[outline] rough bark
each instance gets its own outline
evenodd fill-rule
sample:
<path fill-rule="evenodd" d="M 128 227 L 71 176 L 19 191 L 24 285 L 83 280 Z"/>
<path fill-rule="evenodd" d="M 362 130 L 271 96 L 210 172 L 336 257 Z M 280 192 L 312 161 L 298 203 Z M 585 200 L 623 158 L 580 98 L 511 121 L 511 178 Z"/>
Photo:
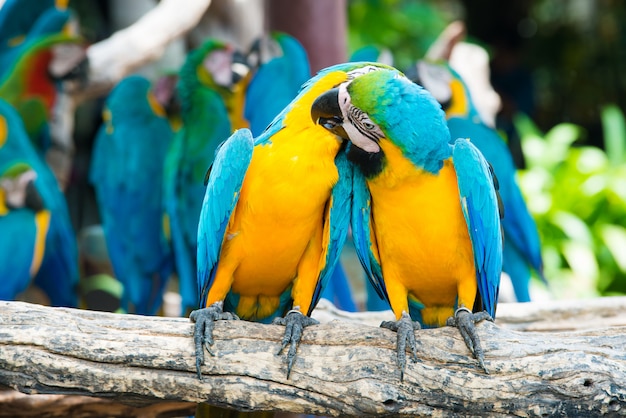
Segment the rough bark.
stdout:
<path fill-rule="evenodd" d="M 626 326 L 573 332 L 551 333 L 519 332 L 489 323 L 482 323 L 477 327 L 486 352 L 486 364 L 491 373 L 487 375 L 480 371 L 456 329 L 443 328 L 417 331 L 418 360 L 408 364 L 403 383 L 396 365 L 395 334 L 387 330 L 362 324 L 336 321 L 307 328 L 290 379 L 286 378 L 285 355 L 275 355 L 284 330 L 281 326 L 264 325 L 242 321 L 220 321 L 215 328 L 214 357 L 207 355 L 203 382 L 196 378 L 191 322 L 184 318 L 165 318 L 122 315 L 48 307 L 17 302 L 1 302 L 0 310 L 0 383 L 27 393 L 36 393 L 97 396 L 138 407 L 161 402 L 206 402 L 243 410 L 278 410 L 331 416 L 344 415 L 366 416 L 401 415 L 515 415 L 526 416 L 626 414 Z"/>
<path fill-rule="evenodd" d="M 584 330 L 620 326 L 626 326 L 626 297 L 607 297 L 584 300 L 559 300 L 523 303 L 501 303 L 497 305 L 496 322 L 498 326 L 518 331 L 530 331 L 553 332 Z M 313 313 L 314 317 L 322 322 L 328 322 L 335 320 L 360 323 L 372 326 L 378 326 L 381 321 L 395 319 L 392 311 L 370 312 L 346 312 L 338 309 L 327 300 L 322 299 Z"/>

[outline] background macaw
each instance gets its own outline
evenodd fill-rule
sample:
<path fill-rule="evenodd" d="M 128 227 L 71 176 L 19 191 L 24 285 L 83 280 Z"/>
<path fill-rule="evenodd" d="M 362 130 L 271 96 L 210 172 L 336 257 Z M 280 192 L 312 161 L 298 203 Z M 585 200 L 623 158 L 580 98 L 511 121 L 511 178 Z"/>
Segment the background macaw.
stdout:
<path fill-rule="evenodd" d="M 474 326 L 475 321 L 494 317 L 501 269 L 502 241 L 496 192 L 488 164 L 477 149 L 468 140 L 460 139 L 451 143 L 444 115 L 440 106 L 428 92 L 394 71 L 380 71 L 367 74 L 324 93 L 313 103 L 312 118 L 340 137 L 351 140 L 346 154 L 359 170 L 354 173 L 352 226 L 354 243 L 360 260 L 382 296 L 388 300 L 397 320 L 385 322 L 380 325 L 398 332 L 398 360 L 403 376 L 406 343 L 416 352 L 414 330 L 420 326 L 435 327 L 448 323 L 458 327 L 468 346 L 485 371 L 483 351 Z"/>
<path fill-rule="evenodd" d="M 295 98 L 301 87 L 310 77 L 310 67 L 306 51 L 303 47 L 294 37 L 282 32 L 273 32 L 269 35 L 262 37 L 255 41 L 248 56 L 249 61 L 259 61 L 250 65 L 257 67 L 246 90 L 244 114 L 254 137 L 261 134 L 275 117 Z"/>
<path fill-rule="evenodd" d="M 163 107 L 159 104 L 151 90 L 150 82 L 142 76 L 129 76 L 118 83 L 108 96 L 104 112 L 104 122 L 97 135 L 94 146 L 89 182 L 94 186 L 106 239 L 108 251 L 116 276 L 124 286 L 124 290 L 121 307 L 126 311 L 140 314 L 155 315 L 162 303 L 162 296 L 173 269 L 173 257 L 169 243 L 165 236 L 162 197 L 164 160 L 173 135 Z M 129 301 L 135 308 L 129 310 Z"/>
<path fill-rule="evenodd" d="M 59 8 L 51 1 L 44 1 L 35 2 L 9 1 L 0 8 L 0 79 L 11 69 L 15 61 L 33 45 L 46 36 L 64 34 L 68 35 L 73 33 L 72 25 L 76 19 L 72 12 L 64 8 Z"/>
<path fill-rule="evenodd" d="M 50 216 L 50 212 L 43 207 L 43 202 L 34 185 L 36 173 L 28 164 L 18 161 L 11 163 L 7 162 L 0 167 L 0 229 L 2 233 L 0 237 L 0 276 L 4 279 L 0 289 L 0 300 L 13 300 L 28 287 L 32 279 L 39 270 L 45 249 L 45 238 L 48 231 Z M 0 144 L 5 140 L 8 133 L 6 129 L 0 129 Z"/>
<path fill-rule="evenodd" d="M 0 100 L 0 136 L 4 136 L 4 141 L 0 141 L 0 165 L 9 164 L 15 161 L 28 165 L 36 174 L 34 181 L 35 188 L 43 200 L 43 205 L 50 213 L 49 225 L 45 239 L 45 248 L 40 266 L 34 278 L 34 283 L 42 289 L 48 296 L 53 306 L 77 306 L 77 300 L 76 287 L 78 283 L 78 258 L 75 234 L 70 220 L 66 201 L 52 172 L 37 153 L 29 139 L 25 131 L 24 125 L 18 114 L 7 102 Z"/>
<path fill-rule="evenodd" d="M 210 172 L 198 230 L 198 279 L 202 309 L 192 312 L 191 319 L 196 323 L 195 336 L 198 375 L 204 358 L 204 349 L 213 344 L 212 329 L 215 320 L 237 318 L 267 323 L 272 321 L 287 326 L 280 351 L 290 344 L 288 358 L 288 376 L 292 367 L 303 328 L 317 322 L 309 317 L 334 269 L 347 233 L 349 220 L 351 169 L 343 153 L 338 154 L 343 142 L 310 121 L 310 110 L 313 100 L 321 93 L 340 83 L 369 71 L 378 70 L 378 66 L 362 64 L 343 64 L 325 69 L 304 85 L 302 91 L 277 117 L 263 134 L 254 140 L 249 130 L 238 130 L 220 148 Z"/>
<path fill-rule="evenodd" d="M 517 300 L 522 303 L 530 301 L 529 288 L 532 268 L 543 282 L 547 283 L 543 273 L 543 265 L 539 235 L 536 224 L 529 212 L 516 180 L 516 168 L 509 149 L 495 129 L 488 126 L 483 122 L 474 106 L 467 87 L 459 75 L 445 63 L 433 63 L 420 60 L 416 65 L 411 78 L 431 92 L 445 110 L 452 140 L 459 137 L 468 138 L 477 147 L 492 166 L 500 186 L 499 191 L 504 209 L 502 224 L 505 236 L 504 241 L 503 271 L 510 276 Z"/>
<path fill-rule="evenodd" d="M 235 57 L 236 52 L 230 45 L 209 38 L 201 47 L 190 52 L 179 73 L 177 92 L 180 104 L 182 126 L 176 133 L 166 157 L 164 179 L 164 205 L 169 221 L 176 268 L 179 280 L 179 289 L 182 299 L 182 315 L 198 307 L 198 294 L 196 278 L 196 255 L 198 222 L 205 190 L 204 179 L 207 167 L 212 163 L 217 146 L 230 135 L 232 129 L 246 125 L 243 115 L 243 96 L 248 75 L 239 73 L 240 66 Z"/>
<path fill-rule="evenodd" d="M 0 77 L 0 97 L 8 102 L 17 109 L 23 120 L 30 138 L 40 153 L 45 153 L 51 142 L 48 124 L 57 95 L 58 89 L 55 79 L 51 76 L 50 67 L 54 57 L 54 49 L 60 45 L 72 44 L 77 46 L 81 41 L 80 37 L 71 31 L 72 14 L 68 11 L 52 8 L 44 12 L 23 42 L 0 55 L 0 60 L 3 64 Z M 83 74 L 79 71 L 76 76 L 82 78 Z"/>

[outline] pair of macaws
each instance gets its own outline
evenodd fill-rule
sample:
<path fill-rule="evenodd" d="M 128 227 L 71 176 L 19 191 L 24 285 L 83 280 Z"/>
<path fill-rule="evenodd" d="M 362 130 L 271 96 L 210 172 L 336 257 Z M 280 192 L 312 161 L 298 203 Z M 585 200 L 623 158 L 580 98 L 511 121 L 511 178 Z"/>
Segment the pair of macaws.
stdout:
<path fill-rule="evenodd" d="M 2 282 L 0 289 L 0 300 L 12 300 L 33 282 L 45 292 L 52 306 L 77 306 L 78 260 L 76 242 L 65 199 L 52 172 L 34 148 L 26 132 L 23 122 L 15 109 L 5 101 L 0 99 L 0 232 L 0 275 Z"/>
<path fill-rule="evenodd" d="M 379 293 L 391 306 L 397 320 L 383 325 L 398 332 L 398 364 L 404 373 L 407 342 L 415 355 L 414 329 L 424 326 L 456 325 L 484 371 L 484 354 L 473 322 L 494 317 L 502 262 L 502 241 L 499 210 L 492 171 L 480 152 L 466 139 L 451 140 L 442 108 L 431 95 L 390 66 L 363 62 L 342 64 L 324 69 L 304 85 L 301 92 L 256 139 L 248 129 L 237 130 L 219 149 L 209 174 L 198 230 L 198 283 L 201 288 L 202 308 L 191 313 L 199 378 L 206 348 L 210 352 L 214 322 L 221 319 L 243 319 L 287 326 L 279 353 L 288 346 L 287 376 L 295 364 L 297 346 L 304 328 L 317 322 L 310 317 L 335 267 L 350 224 L 360 262 Z"/>

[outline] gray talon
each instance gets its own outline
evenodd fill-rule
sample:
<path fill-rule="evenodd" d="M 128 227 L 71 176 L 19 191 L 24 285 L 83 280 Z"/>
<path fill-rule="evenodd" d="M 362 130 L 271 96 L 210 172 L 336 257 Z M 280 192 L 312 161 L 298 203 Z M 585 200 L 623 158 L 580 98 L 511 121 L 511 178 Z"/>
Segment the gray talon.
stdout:
<path fill-rule="evenodd" d="M 484 363 L 484 352 L 474 324 L 484 320 L 493 321 L 493 318 L 485 311 L 474 313 L 470 312 L 467 308 L 460 308 L 455 312 L 455 316 L 448 318 L 447 325 L 457 327 L 468 348 L 472 353 L 474 357 L 487 375 L 489 373 Z"/>
<path fill-rule="evenodd" d="M 196 369 L 199 380 L 202 380 L 201 367 L 204 363 L 204 348 L 211 356 L 215 356 L 210 346 L 214 344 L 213 332 L 215 321 L 220 320 L 239 320 L 238 316 L 229 312 L 223 312 L 223 302 L 217 302 L 208 307 L 192 311 L 190 315 L 190 320 L 195 323 L 194 332 L 194 341 L 196 357 Z"/>
<path fill-rule="evenodd" d="M 396 321 L 383 321 L 380 326 L 380 327 L 392 330 L 397 333 L 397 360 L 401 375 L 401 381 L 403 381 L 405 366 L 406 368 L 406 351 L 407 343 L 411 349 L 414 363 L 417 361 L 417 349 L 414 331 L 421 329 L 419 322 L 412 320 L 407 312 L 403 312 L 400 320 Z"/>
<path fill-rule="evenodd" d="M 280 355 L 287 346 L 290 345 L 287 355 L 288 366 L 287 375 L 287 379 L 289 378 L 296 356 L 297 348 L 301 340 L 303 329 L 308 326 L 319 324 L 317 320 L 304 315 L 300 312 L 296 310 L 290 310 L 284 318 L 275 318 L 272 323 L 276 325 L 281 325 L 286 327 L 281 346 L 276 355 Z"/>

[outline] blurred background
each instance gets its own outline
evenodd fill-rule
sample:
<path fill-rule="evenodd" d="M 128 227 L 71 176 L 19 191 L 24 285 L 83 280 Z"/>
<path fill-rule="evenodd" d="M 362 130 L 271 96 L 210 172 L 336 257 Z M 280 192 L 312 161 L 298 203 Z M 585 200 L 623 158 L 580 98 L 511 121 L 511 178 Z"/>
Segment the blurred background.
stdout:
<path fill-rule="evenodd" d="M 534 298 L 582 298 L 626 293 L 626 128 L 623 112 L 626 100 L 626 4 L 618 0 L 515 0 L 497 2 L 484 0 L 214 0 L 196 28 L 170 44 L 162 58 L 136 71 L 152 80 L 179 69 L 187 53 L 209 36 L 230 42 L 246 51 L 257 37 L 270 30 L 286 31 L 300 41 L 308 52 L 312 73 L 329 65 L 347 60 L 356 51 L 369 45 L 387 49 L 393 57 L 393 65 L 404 71 L 425 55 L 434 42 L 451 22 L 463 21 L 466 28 L 465 41 L 482 46 L 489 55 L 490 81 L 502 102 L 495 119 L 496 127 L 506 142 L 519 169 L 518 180 L 539 231 L 549 288 L 533 279 Z M 66 195 L 73 225 L 79 236 L 100 220 L 92 186 L 87 182 L 95 136 L 102 123 L 102 108 L 106 95 L 82 102 L 77 109 L 73 138 L 75 150 Z M 86 44 L 95 44 L 133 23 L 159 3 L 152 0 L 106 0 L 92 1 L 70 0 L 68 6 L 76 12 Z M 354 285 L 362 292 L 360 267 L 348 248 L 344 258 L 346 269 Z M 99 251 L 91 248 L 88 253 L 94 256 Z M 90 245 L 79 239 L 79 246 Z"/>

